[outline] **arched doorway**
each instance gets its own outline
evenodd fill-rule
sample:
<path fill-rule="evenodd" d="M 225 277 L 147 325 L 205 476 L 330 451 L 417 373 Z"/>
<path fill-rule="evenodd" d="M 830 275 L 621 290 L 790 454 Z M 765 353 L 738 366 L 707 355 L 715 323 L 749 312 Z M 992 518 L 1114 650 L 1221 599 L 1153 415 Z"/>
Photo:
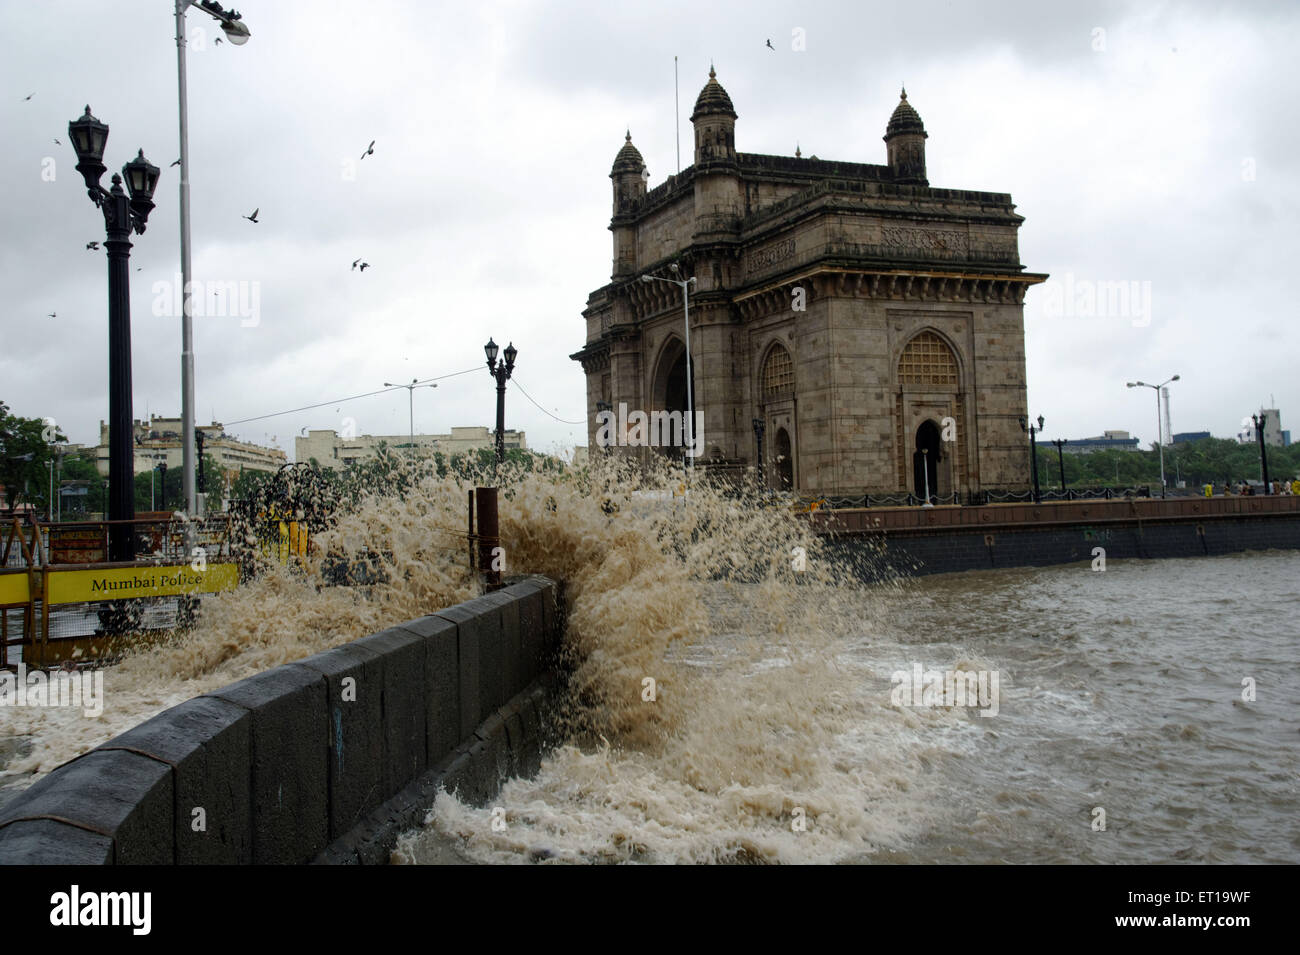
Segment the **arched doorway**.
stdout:
<path fill-rule="evenodd" d="M 913 455 L 914 488 L 913 492 L 917 498 L 923 501 L 928 493 L 932 502 L 938 493 L 938 467 L 941 456 L 940 428 L 931 420 L 925 420 L 918 428 L 916 434 L 916 445 Z"/>
<path fill-rule="evenodd" d="M 670 336 L 661 350 L 652 388 L 652 410 L 679 414 L 681 423 L 681 432 L 672 431 L 673 438 L 681 443 L 665 447 L 656 439 L 669 437 L 661 434 L 654 436 L 656 451 L 675 459 L 682 459 L 691 434 L 691 424 L 688 412 L 687 367 L 685 347 L 682 341 L 674 336 Z"/>
<path fill-rule="evenodd" d="M 793 463 L 790 437 L 785 427 L 780 427 L 777 431 L 774 441 L 773 460 L 774 469 L 778 488 L 782 490 L 790 490 L 794 487 L 793 474 Z"/>

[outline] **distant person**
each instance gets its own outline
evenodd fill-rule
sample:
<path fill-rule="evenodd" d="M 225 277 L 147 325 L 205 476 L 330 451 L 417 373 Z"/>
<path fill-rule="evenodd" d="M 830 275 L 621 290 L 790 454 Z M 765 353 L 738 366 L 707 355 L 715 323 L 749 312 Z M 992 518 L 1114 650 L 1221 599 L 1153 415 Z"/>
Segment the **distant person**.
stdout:
<path fill-rule="evenodd" d="M 1208 498 L 1213 497 L 1213 484 L 1208 483 L 1203 486 L 1204 496 Z"/>
<path fill-rule="evenodd" d="M 1295 479 L 1291 484 L 1291 493 L 1295 495 L 1300 495 L 1300 479 Z"/>

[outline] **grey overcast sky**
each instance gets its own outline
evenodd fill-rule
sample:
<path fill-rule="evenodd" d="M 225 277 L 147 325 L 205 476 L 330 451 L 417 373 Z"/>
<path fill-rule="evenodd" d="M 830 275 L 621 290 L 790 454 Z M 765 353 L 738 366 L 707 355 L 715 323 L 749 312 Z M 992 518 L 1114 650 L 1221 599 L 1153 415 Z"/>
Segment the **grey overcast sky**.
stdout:
<path fill-rule="evenodd" d="M 207 287 L 195 320 L 197 419 L 229 422 L 330 400 L 328 407 L 230 426 L 232 434 L 292 450 L 300 428 L 340 428 L 349 416 L 364 434 L 405 433 L 409 415 L 405 391 L 334 403 L 392 382 L 478 369 L 414 394 L 417 432 L 493 423 L 495 397 L 481 351 L 489 336 L 519 348 L 518 381 L 553 418 L 511 390 L 506 425 L 526 430 L 531 447 L 551 451 L 586 443 L 584 413 L 584 376 L 567 356 L 583 345 L 585 299 L 610 277 L 610 167 L 628 126 L 656 184 L 675 169 L 673 56 L 679 57 L 682 165 L 692 162 L 691 108 L 712 62 L 737 107 L 737 149 L 883 163 L 883 132 L 903 81 L 927 128 L 929 177 L 934 186 L 1010 192 L 1022 216 L 1021 261 L 1053 282 L 1029 290 L 1025 314 L 1030 413 L 1047 417 L 1046 437 L 1084 437 L 1112 427 L 1155 440 L 1153 395 L 1123 383 L 1182 375 L 1171 396 L 1173 430 L 1234 434 L 1248 413 L 1273 401 L 1300 436 L 1300 328 L 1285 284 L 1300 251 L 1296 55 L 1300 7 L 1293 3 L 828 2 L 824 3 L 458 3 L 251 0 L 237 5 L 253 35 L 244 47 L 213 43 L 220 32 L 204 12 L 190 9 L 189 93 L 194 279 L 244 290 L 246 308 Z M 115 171 L 141 148 L 163 172 L 147 233 L 133 239 L 132 284 L 135 416 L 180 414 L 180 325 L 171 291 L 179 276 L 177 81 L 172 0 L 1 0 L 0 14 L 0 167 L 5 185 L 0 270 L 7 302 L 0 344 L 0 397 L 20 415 L 54 417 L 73 442 L 94 443 L 108 407 L 105 255 L 83 247 L 104 237 L 102 219 L 87 200 L 65 129 L 87 104 L 111 128 L 105 163 Z M 1086 302 L 1090 283 L 1138 283 L 1127 313 Z"/>

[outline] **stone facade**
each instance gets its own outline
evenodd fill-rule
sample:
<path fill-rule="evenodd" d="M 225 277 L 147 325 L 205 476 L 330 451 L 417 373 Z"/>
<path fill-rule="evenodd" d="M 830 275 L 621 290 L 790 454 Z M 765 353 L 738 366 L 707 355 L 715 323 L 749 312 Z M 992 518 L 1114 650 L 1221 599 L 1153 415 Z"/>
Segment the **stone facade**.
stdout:
<path fill-rule="evenodd" d="M 686 411 L 686 337 L 682 287 L 669 281 L 641 281 L 648 273 L 672 280 L 691 278 L 689 344 L 694 409 L 702 423 L 699 465 L 734 475 L 758 461 L 757 419 L 763 421 L 763 481 L 811 495 L 942 494 L 1029 485 L 1023 307 L 1025 290 L 1047 276 L 1025 272 L 1018 254 L 1019 217 L 1008 194 L 932 188 L 925 177 L 925 130 L 904 92 L 885 132 L 888 165 L 740 153 L 735 148 L 735 110 L 712 70 L 691 118 L 695 128 L 695 163 L 648 191 L 642 158 L 628 135 L 611 172 L 614 193 L 612 282 L 592 293 L 585 308 L 586 343 L 574 356 L 587 376 L 588 430 L 593 448 L 599 444 L 598 411 L 606 405 L 653 412 Z M 680 448 L 623 447 L 626 431 L 615 439 L 620 454 L 677 453 Z"/>

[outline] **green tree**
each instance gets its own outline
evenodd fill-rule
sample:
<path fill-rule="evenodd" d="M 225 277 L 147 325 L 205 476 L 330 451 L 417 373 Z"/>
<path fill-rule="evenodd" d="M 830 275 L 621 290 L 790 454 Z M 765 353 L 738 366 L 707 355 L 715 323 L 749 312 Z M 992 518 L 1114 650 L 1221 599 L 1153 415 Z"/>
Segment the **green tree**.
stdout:
<path fill-rule="evenodd" d="M 23 503 L 31 504 L 42 514 L 48 506 L 50 474 L 46 464 L 53 461 L 54 443 L 68 440 L 58 429 L 41 418 L 26 418 L 11 414 L 7 405 L 0 400 L 0 486 L 4 489 L 6 506 L 12 509 Z"/>

